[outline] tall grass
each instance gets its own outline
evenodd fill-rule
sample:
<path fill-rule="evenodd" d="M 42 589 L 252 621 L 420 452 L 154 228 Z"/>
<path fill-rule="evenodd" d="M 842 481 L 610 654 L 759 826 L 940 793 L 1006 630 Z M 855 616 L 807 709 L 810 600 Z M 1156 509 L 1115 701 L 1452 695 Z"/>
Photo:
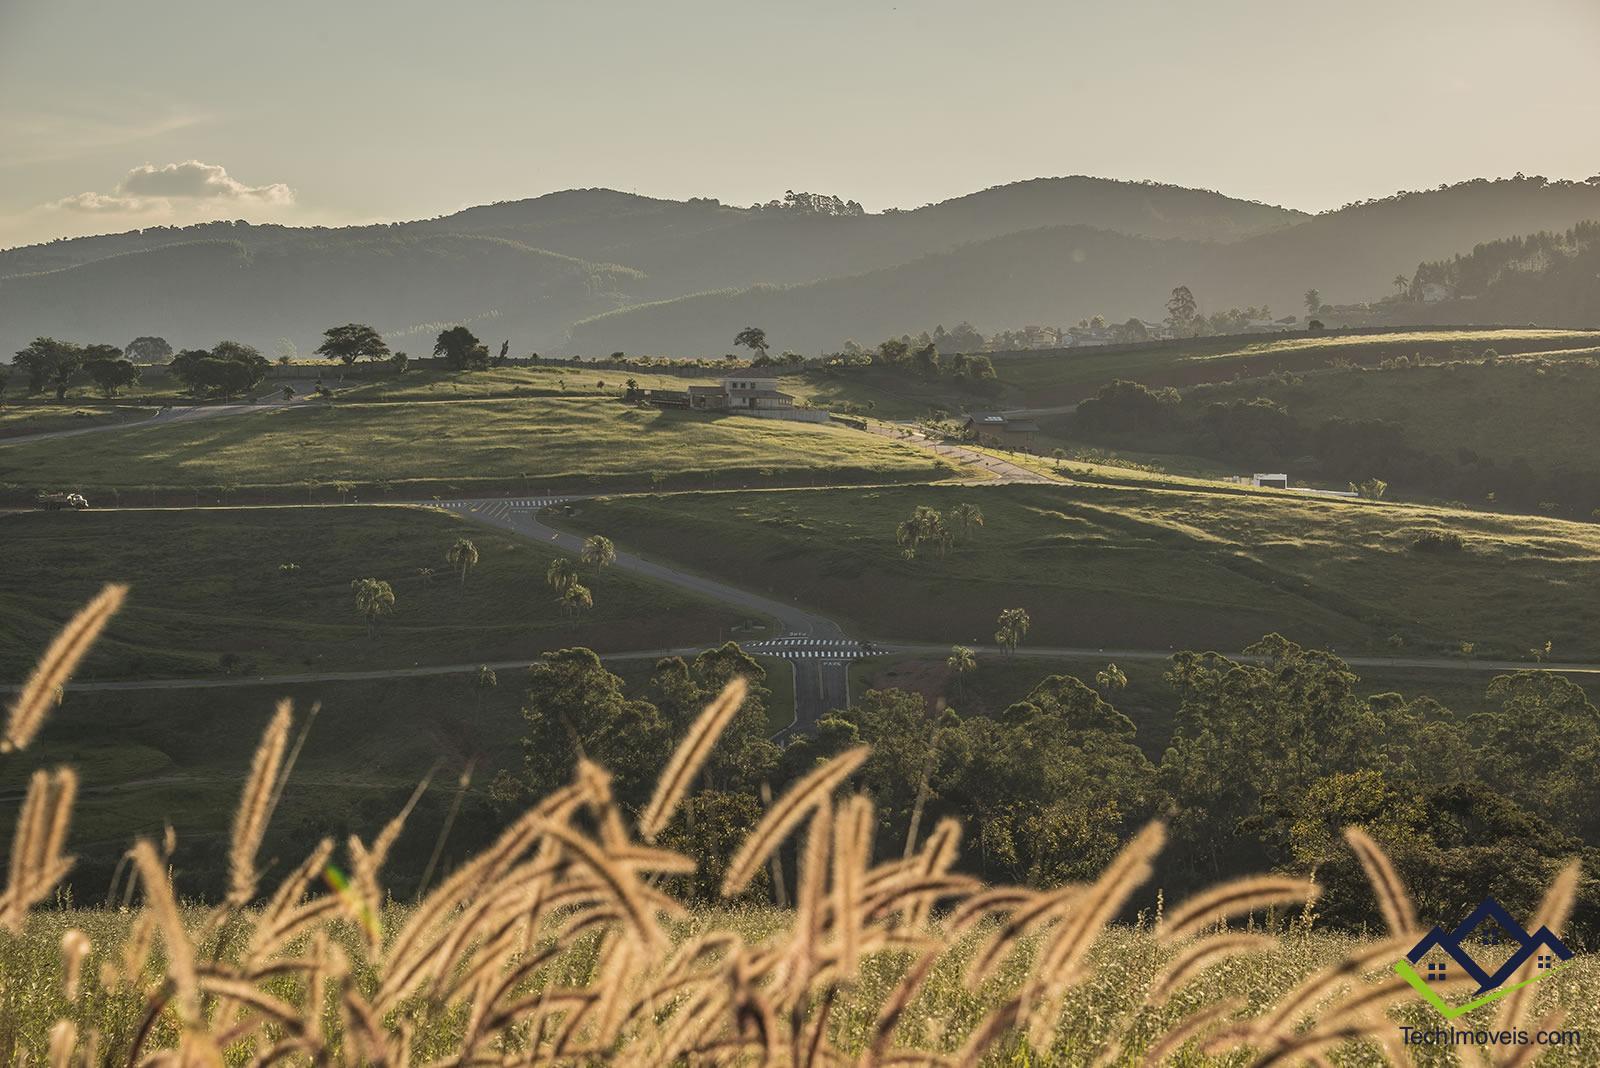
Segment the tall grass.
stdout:
<path fill-rule="evenodd" d="M 566 783 L 510 823 L 492 845 L 460 866 L 412 907 L 394 908 L 383 891 L 382 870 L 410 804 L 369 843 L 352 836 L 339 866 L 333 840 L 315 842 L 301 863 L 264 888 L 256 849 L 293 758 L 284 756 L 294 712 L 284 703 L 268 726 L 244 784 L 230 855 L 230 893 L 216 906 L 183 906 L 167 866 L 175 839 L 136 841 L 128 855 L 136 910 L 34 912 L 71 863 L 61 854 L 76 780 L 68 769 L 36 775 L 19 820 L 2 914 L 15 939 L 0 946 L 0 1057 L 56 1065 L 368 1064 L 372 1065 L 739 1064 L 1204 1063 L 1320 1063 L 1331 1048 L 1402 1057 L 1389 1010 L 1411 993 L 1385 966 L 1418 932 L 1407 892 L 1374 842 L 1358 831 L 1351 836 L 1393 928 L 1379 944 L 1323 940 L 1311 974 L 1282 967 L 1284 925 L 1237 927 L 1263 910 L 1301 910 L 1294 945 L 1304 947 L 1315 884 L 1271 875 L 1224 884 L 1170 910 L 1146 931 L 1112 925 L 1150 873 L 1167 834 L 1159 821 L 1139 832 L 1094 882 L 1045 890 L 985 886 L 955 870 L 961 827 L 947 819 L 915 850 L 882 849 L 897 858 L 874 863 L 876 816 L 870 796 L 843 794 L 866 751 L 853 749 L 816 768 L 773 802 L 730 864 L 723 892 L 735 900 L 787 839 L 800 834 L 794 910 L 693 910 L 667 890 L 695 862 L 651 843 L 674 819 L 745 689 L 736 679 L 690 728 L 636 829 L 613 797 L 608 772 L 585 759 Z M 71 672 L 89 631 L 116 610 L 114 590 L 70 624 L 37 675 L 48 682 Z M 1555 883 L 1538 919 L 1557 929 L 1571 906 L 1576 867 Z M 31 687 L 14 709 L 6 737 L 24 746 L 37 695 Z M 1237 1000 L 1214 997 L 1222 971 L 1253 976 Z M 1521 998 L 1499 1010 L 1506 1027 L 1535 1022 L 1532 1002 Z"/>

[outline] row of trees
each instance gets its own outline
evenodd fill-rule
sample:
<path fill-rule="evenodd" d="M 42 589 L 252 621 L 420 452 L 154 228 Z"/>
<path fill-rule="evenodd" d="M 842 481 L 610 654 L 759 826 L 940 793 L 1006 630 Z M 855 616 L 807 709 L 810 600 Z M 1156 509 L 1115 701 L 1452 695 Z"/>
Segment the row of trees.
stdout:
<path fill-rule="evenodd" d="M 702 860 L 696 883 L 710 893 L 732 848 L 763 811 L 763 790 L 779 791 L 822 761 L 865 742 L 873 752 L 856 778 L 878 807 L 880 849 L 898 856 L 943 816 L 958 817 L 968 829 L 961 866 L 978 877 L 1055 887 L 1095 877 L 1132 832 L 1153 816 L 1167 814 L 1174 828 L 1160 878 L 1168 899 L 1231 876 L 1267 869 L 1315 877 L 1329 890 L 1318 906 L 1321 916 L 1350 926 L 1376 921 L 1369 887 L 1338 835 L 1343 826 L 1361 824 L 1391 853 L 1427 918 L 1457 917 L 1490 892 L 1516 913 L 1531 913 L 1555 868 L 1577 854 L 1592 871 L 1600 838 L 1600 781 L 1574 772 L 1600 758 L 1600 714 L 1577 685 L 1556 674 L 1530 670 L 1497 677 L 1488 685 L 1486 709 L 1464 716 L 1427 697 L 1363 694 L 1360 678 L 1339 658 L 1271 635 L 1250 649 L 1249 663 L 1197 651 L 1174 654 L 1163 677 L 1177 705 L 1169 743 L 1151 744 L 1119 707 L 1128 677 L 1110 664 L 1089 682 L 1054 674 L 992 712 L 971 692 L 981 669 L 971 649 L 951 650 L 951 692 L 931 707 L 924 693 L 874 689 L 821 719 L 815 732 L 779 746 L 767 738 L 765 671 L 732 643 L 693 659 L 666 658 L 633 694 L 585 648 L 546 653 L 529 674 L 523 773 L 502 776 L 495 793 L 508 806 L 566 781 L 579 754 L 616 772 L 616 794 L 635 812 L 700 706 L 734 673 L 752 679 L 752 697 L 716 748 L 695 798 L 669 829 L 666 843 Z M 1580 883 L 1577 935 L 1600 931 L 1600 883 Z M 784 867 L 775 866 L 759 891 L 783 899 Z"/>
<path fill-rule="evenodd" d="M 558 556 L 548 565 L 545 581 L 555 593 L 564 615 L 571 613 L 574 619 L 594 606 L 592 590 L 579 581 L 579 572 L 570 559 Z M 392 583 L 371 577 L 352 580 L 351 587 L 356 611 L 367 621 L 369 638 L 374 635 L 378 621 L 394 613 L 397 602 Z M 480 550 L 470 538 L 460 536 L 445 550 L 444 560 L 459 577 L 460 588 L 464 593 L 469 573 L 480 563 Z M 583 542 L 580 559 L 597 574 L 615 562 L 616 552 L 612 540 L 600 535 L 592 535 Z M 280 573 L 290 577 L 300 570 L 297 564 L 280 565 Z M 419 572 L 425 580 L 431 578 L 432 568 L 424 568 Z"/>
<path fill-rule="evenodd" d="M 36 393 L 47 388 L 54 389 L 57 401 L 64 401 L 71 387 L 92 382 L 108 399 L 137 383 L 141 376 L 141 369 L 125 357 L 124 351 L 116 346 L 102 343 L 82 345 L 49 337 L 39 337 L 14 355 L 13 366 L 27 375 L 27 392 Z M 0 367 L 0 396 L 3 392 L 10 376 Z"/>
<path fill-rule="evenodd" d="M 964 501 L 951 509 L 948 516 L 931 507 L 922 505 L 916 506 L 912 514 L 896 526 L 895 537 L 905 559 L 915 559 L 924 546 L 933 546 L 942 560 L 956 541 L 958 534 L 965 536 L 984 525 L 984 515 L 977 506 Z"/>

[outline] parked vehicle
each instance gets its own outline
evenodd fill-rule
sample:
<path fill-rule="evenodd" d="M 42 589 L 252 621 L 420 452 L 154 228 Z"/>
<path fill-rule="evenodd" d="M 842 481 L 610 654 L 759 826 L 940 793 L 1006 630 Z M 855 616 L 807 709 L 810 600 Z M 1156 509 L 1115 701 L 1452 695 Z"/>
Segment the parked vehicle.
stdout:
<path fill-rule="evenodd" d="M 89 508 L 88 500 L 80 493 L 61 493 L 40 493 L 37 499 L 37 506 L 45 510 L 61 510 L 65 509 L 82 510 Z"/>

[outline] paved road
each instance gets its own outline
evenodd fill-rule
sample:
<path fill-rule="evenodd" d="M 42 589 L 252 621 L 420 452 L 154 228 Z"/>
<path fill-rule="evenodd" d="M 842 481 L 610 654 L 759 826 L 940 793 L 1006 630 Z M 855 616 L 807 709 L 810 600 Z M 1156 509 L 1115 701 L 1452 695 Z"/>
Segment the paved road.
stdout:
<path fill-rule="evenodd" d="M 718 602 L 778 621 L 787 637 L 806 637 L 816 639 L 844 639 L 843 629 L 832 620 L 788 602 L 770 598 L 618 550 L 615 566 Z M 583 537 L 553 529 L 539 520 L 537 513 L 542 508 L 580 498 L 546 497 L 519 498 L 425 503 L 575 554 L 582 553 Z M 798 658 L 791 660 L 794 675 L 796 714 L 792 729 L 807 730 L 824 712 L 849 705 L 848 665 L 842 660 Z"/>

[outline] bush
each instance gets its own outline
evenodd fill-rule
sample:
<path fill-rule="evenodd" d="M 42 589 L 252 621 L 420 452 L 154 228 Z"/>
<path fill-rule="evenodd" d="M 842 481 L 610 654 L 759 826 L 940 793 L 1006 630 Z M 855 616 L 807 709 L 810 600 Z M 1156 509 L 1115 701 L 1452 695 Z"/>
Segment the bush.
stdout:
<path fill-rule="evenodd" d="M 1411 544 L 1412 549 L 1420 552 L 1441 553 L 1451 553 L 1460 552 L 1465 549 L 1465 541 L 1458 533 L 1451 531 L 1426 531 L 1414 538 Z"/>

